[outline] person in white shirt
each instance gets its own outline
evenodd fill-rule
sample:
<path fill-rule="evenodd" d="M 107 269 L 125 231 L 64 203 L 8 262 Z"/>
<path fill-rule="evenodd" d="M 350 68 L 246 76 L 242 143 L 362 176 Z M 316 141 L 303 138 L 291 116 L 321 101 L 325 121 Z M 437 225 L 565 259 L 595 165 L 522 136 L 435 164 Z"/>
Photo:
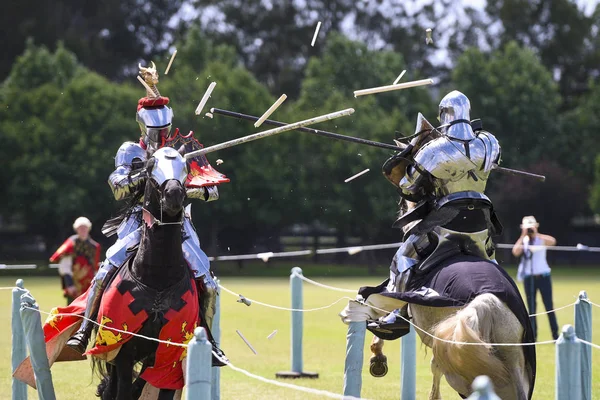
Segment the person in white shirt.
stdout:
<path fill-rule="evenodd" d="M 517 281 L 524 281 L 524 288 L 527 300 L 528 307 L 530 314 L 536 314 L 536 298 L 538 289 L 547 312 L 553 339 L 558 339 L 558 323 L 553 308 L 551 270 L 547 261 L 546 256 L 547 246 L 556 246 L 556 239 L 551 236 L 538 233 L 539 224 L 536 220 L 534 216 L 525 216 L 522 221 L 521 228 L 522 232 L 520 237 L 515 244 L 512 250 L 512 254 L 516 257 L 520 257 L 520 261 L 517 276 Z M 537 338 L 536 316 L 532 316 L 531 321 L 535 338 Z"/>

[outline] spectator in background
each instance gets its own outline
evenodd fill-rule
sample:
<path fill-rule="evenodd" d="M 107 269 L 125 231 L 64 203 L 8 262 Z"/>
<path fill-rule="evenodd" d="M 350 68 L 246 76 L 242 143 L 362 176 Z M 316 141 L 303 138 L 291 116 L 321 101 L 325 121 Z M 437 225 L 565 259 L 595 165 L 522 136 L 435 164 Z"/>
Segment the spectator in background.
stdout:
<path fill-rule="evenodd" d="M 79 217 L 74 221 L 73 228 L 76 234 L 68 238 L 50 258 L 50 262 L 58 262 L 59 266 L 59 274 L 61 278 L 62 286 L 68 304 L 88 289 L 94 276 L 98 269 L 100 258 L 100 245 L 89 236 L 92 224 L 86 217 Z"/>
<path fill-rule="evenodd" d="M 551 270 L 546 258 L 547 246 L 556 246 L 556 239 L 551 236 L 538 233 L 539 224 L 536 220 L 534 216 L 525 216 L 522 221 L 521 228 L 522 232 L 520 237 L 515 244 L 512 250 L 512 254 L 516 257 L 520 257 L 520 261 L 517 276 L 517 281 L 524 281 L 524 288 L 530 315 L 536 313 L 536 298 L 537 292 L 539 289 L 548 317 L 553 339 L 558 339 L 558 326 L 556 317 L 553 308 L 551 274 Z M 537 333 L 536 318 L 534 315 L 531 319 L 535 339 L 537 340 Z"/>

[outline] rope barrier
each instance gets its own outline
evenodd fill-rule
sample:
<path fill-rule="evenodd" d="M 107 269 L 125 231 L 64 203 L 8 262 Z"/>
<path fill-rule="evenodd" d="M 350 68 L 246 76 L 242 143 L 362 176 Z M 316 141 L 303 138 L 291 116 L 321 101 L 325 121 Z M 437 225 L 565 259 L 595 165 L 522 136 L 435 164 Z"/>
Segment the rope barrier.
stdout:
<path fill-rule="evenodd" d="M 340 288 L 335 287 L 323 284 L 310 279 L 305 277 L 306 276 L 294 273 L 292 275 L 296 276 L 302 280 L 313 285 L 327 289 L 335 291 L 351 293 L 356 293 L 357 291 L 356 290 Z"/>
<path fill-rule="evenodd" d="M 600 349 L 600 345 L 589 342 L 582 339 L 577 338 L 578 341 L 591 347 L 598 349 Z"/>
<path fill-rule="evenodd" d="M 334 287 L 320 283 L 305 277 L 305 276 L 293 273 L 293 275 L 308 283 L 312 284 L 316 286 L 331 290 L 343 292 L 353 293 L 357 293 L 357 291 L 348 289 Z M 556 308 L 552 310 L 537 313 L 528 315 L 531 317 L 547 314 L 564 309 L 570 307 L 574 306 L 577 302 L 573 302 L 564 306 Z M 590 304 L 600 307 L 600 305 L 593 304 L 590 300 Z"/>
<path fill-rule="evenodd" d="M 380 250 L 394 248 L 398 248 L 403 242 L 397 242 L 394 243 L 344 247 L 338 248 L 333 248 L 319 249 L 315 251 L 311 250 L 306 250 L 283 252 L 266 252 L 254 254 L 213 256 L 207 258 L 211 261 L 235 261 L 261 259 L 266 262 L 271 258 L 281 258 L 303 256 L 314 254 L 322 254 L 347 253 L 351 256 L 363 251 Z M 600 252 L 600 247 L 591 247 L 580 244 L 573 246 L 555 246 L 533 245 L 528 247 L 533 250 L 546 248 L 547 250 L 556 251 L 593 252 Z M 16 270 L 31 269 L 36 269 L 38 265 L 34 264 L 11 265 L 0 264 L 0 269 L 12 269 Z M 503 249 L 512 249 L 515 244 L 496 244 L 496 248 Z M 59 264 L 49 264 L 49 268 L 57 268 Z"/>
<path fill-rule="evenodd" d="M 589 252 L 600 252 L 600 247 L 591 247 L 579 244 L 575 246 L 556 246 L 534 245 L 530 245 L 528 249 L 534 250 L 538 250 L 546 248 L 547 250 L 556 251 L 566 251 Z M 512 249 L 514 246 L 514 244 L 496 244 L 496 248 L 505 249 Z"/>
<path fill-rule="evenodd" d="M 214 352 L 212 354 L 233 370 L 261 382 L 281 387 L 295 390 L 318 396 L 339 399 L 360 399 L 360 398 L 345 396 L 324 390 L 314 389 L 268 379 L 250 372 L 234 365 L 228 360 L 222 358 Z M 188 347 L 189 344 L 162 340 L 138 334 L 113 327 L 106 326 L 93 320 L 77 314 L 69 313 L 58 313 L 46 312 L 35 308 L 22 305 L 22 307 L 43 314 L 56 317 L 59 316 L 74 316 L 80 318 L 85 319 L 98 326 L 112 331 L 130 335 L 144 339 L 175 346 Z M 455 341 L 439 338 L 418 326 L 405 317 L 399 316 L 405 321 L 415 328 L 433 339 L 452 344 L 463 345 L 496 346 L 515 346 L 519 347 L 537 345 L 554 344 L 558 341 L 553 340 L 530 343 L 476 343 Z M 283 307 L 269 305 L 265 303 L 255 301 L 257 304 L 274 308 L 292 311 L 311 311 L 303 309 L 291 309 Z M 343 300 L 357 301 L 349 297 L 343 297 L 328 306 L 314 309 L 312 311 L 328 308 Z M 594 348 L 600 349 L 600 345 L 578 338 L 577 340 L 582 343 Z M 388 311 L 363 302 L 358 303 L 384 313 L 388 313 Z M 223 290 L 234 295 L 238 296 L 240 295 L 222 286 Z M 564 308 L 574 305 L 573 303 L 560 308 Z"/>
<path fill-rule="evenodd" d="M 530 314 L 529 317 L 533 317 L 541 315 L 547 314 L 564 309 L 570 307 L 574 306 L 577 303 L 575 302 L 572 303 L 561 307 L 556 308 L 552 310 L 541 312 L 533 314 Z"/>
<path fill-rule="evenodd" d="M 252 373 L 248 371 L 241 368 L 237 367 L 230 363 L 225 362 L 227 366 L 235 371 L 243 374 L 251 378 L 273 385 L 291 389 L 323 397 L 346 400 L 351 399 L 356 399 L 360 400 L 363 398 L 359 398 L 352 396 L 346 396 L 324 390 L 314 389 L 282 382 L 266 378 Z M 212 355 L 216 355 L 214 351 Z"/>
<path fill-rule="evenodd" d="M 589 300 L 590 299 L 585 299 L 585 301 L 586 301 L 593 306 L 600 308 L 600 304 L 597 304 Z"/>
<path fill-rule="evenodd" d="M 265 378 L 250 372 L 234 365 L 228 360 L 221 358 L 218 354 L 213 351 L 213 355 L 233 370 L 249 377 L 266 383 L 307 393 L 324 397 L 346 400 L 347 399 L 352 399 L 363 400 L 360 398 L 345 396 L 323 390 L 315 389 L 294 385 Z M 162 340 L 111 327 L 106 326 L 95 321 L 77 314 L 69 313 L 62 313 L 54 314 L 50 312 L 46 312 L 32 307 L 22 306 L 24 308 L 38 312 L 41 314 L 56 316 L 76 316 L 85 319 L 102 328 L 130 335 L 155 342 L 187 348 L 190 345 L 183 343 Z"/>
<path fill-rule="evenodd" d="M 484 342 L 480 343 L 464 342 L 455 341 L 439 338 L 425 330 L 421 328 L 412 322 L 408 319 L 400 315 L 397 315 L 416 329 L 424 333 L 434 339 L 443 342 L 451 344 L 462 345 L 489 346 L 511 346 L 515 347 L 526 346 L 532 346 L 539 345 L 552 344 L 556 343 L 556 340 L 543 341 L 539 342 L 525 343 L 490 343 Z M 389 311 L 379 308 L 375 306 L 354 300 L 352 300 L 360 304 L 385 313 L 389 313 Z"/>
<path fill-rule="evenodd" d="M 324 310 L 332 307 L 341 301 L 348 299 L 352 299 L 348 297 L 343 297 L 330 304 L 326 306 L 309 309 L 298 309 L 279 306 L 269 304 L 265 303 L 246 297 L 231 290 L 227 288 L 220 284 L 219 288 L 237 297 L 244 298 L 248 300 L 253 303 L 270 308 L 285 311 L 289 311 L 310 312 Z"/>
<path fill-rule="evenodd" d="M 409 320 L 401 316 L 399 317 L 415 328 L 436 340 L 448 343 L 460 345 L 500 346 L 526 346 L 539 345 L 552 344 L 556 342 L 556 340 L 545 341 L 529 343 L 481 343 L 461 342 L 443 339 L 437 337 L 425 330 L 419 327 Z M 247 297 L 245 298 L 257 304 L 271 308 L 287 311 L 295 311 L 306 312 L 322 310 L 329 308 L 343 300 L 347 300 L 357 302 L 355 299 L 345 296 L 329 305 L 322 307 L 310 309 L 296 309 L 271 305 L 266 303 L 256 301 Z M 358 302 L 360 304 L 388 314 L 390 311 L 382 309 L 372 305 L 361 302 Z M 241 295 L 230 290 L 221 285 L 220 288 L 237 297 L 241 296 Z M 561 309 L 572 306 L 576 303 L 572 303 L 555 310 Z"/>
<path fill-rule="evenodd" d="M 41 314 L 56 316 L 72 316 L 81 318 L 86 320 L 102 328 L 120 333 L 127 334 L 132 336 L 150 340 L 168 345 L 183 347 L 188 347 L 188 345 L 184 343 L 175 342 L 171 341 L 167 341 L 156 338 L 149 337 L 113 327 L 107 326 L 97 322 L 97 321 L 90 319 L 78 314 L 72 313 L 58 313 L 54 314 L 50 312 L 41 311 L 35 308 L 29 307 L 23 305 L 20 307 L 39 312 Z"/>

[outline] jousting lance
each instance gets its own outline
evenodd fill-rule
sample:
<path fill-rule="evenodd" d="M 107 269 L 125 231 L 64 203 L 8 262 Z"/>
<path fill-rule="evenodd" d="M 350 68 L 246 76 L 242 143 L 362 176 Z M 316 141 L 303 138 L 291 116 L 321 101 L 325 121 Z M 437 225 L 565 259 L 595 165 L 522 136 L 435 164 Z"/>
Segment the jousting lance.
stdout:
<path fill-rule="evenodd" d="M 307 128 L 303 126 L 291 128 L 292 129 L 324 137 L 361 144 L 389 150 L 400 151 L 405 150 L 395 145 L 335 133 L 312 128 Z M 539 181 L 545 181 L 545 176 L 499 166 L 494 163 L 493 170 L 516 176 L 522 176 L 532 178 Z M 259 120 L 259 117 L 227 110 L 216 108 L 211 108 L 211 113 L 250 121 L 254 122 Z M 280 127 L 291 126 L 283 122 L 267 119 L 262 124 Z M 205 150 L 211 147 L 204 149 Z"/>
<path fill-rule="evenodd" d="M 295 128 L 296 130 L 330 138 L 367 145 L 375 147 L 398 151 L 404 150 L 396 145 L 378 142 L 369 140 L 335 133 L 312 128 L 299 127 L 301 128 Z M 212 108 L 211 113 L 251 121 L 255 121 L 259 120 L 259 117 L 241 113 L 216 108 Z M 287 125 L 286 123 L 268 119 L 265 119 L 262 123 L 268 125 L 280 127 Z"/>
<path fill-rule="evenodd" d="M 347 109 L 327 114 L 301 121 L 290 124 L 284 124 L 283 126 L 232 140 L 198 150 L 185 154 L 185 158 L 188 159 L 201 155 L 228 148 L 281 133 L 303 127 L 309 125 L 334 119 L 341 117 L 350 115 L 354 113 L 354 109 L 350 108 Z"/>

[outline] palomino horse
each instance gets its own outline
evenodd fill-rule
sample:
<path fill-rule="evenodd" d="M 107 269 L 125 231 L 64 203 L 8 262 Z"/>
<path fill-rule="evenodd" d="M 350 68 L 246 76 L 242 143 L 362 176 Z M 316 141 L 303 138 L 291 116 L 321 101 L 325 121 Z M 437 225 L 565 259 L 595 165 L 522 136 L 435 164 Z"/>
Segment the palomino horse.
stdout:
<path fill-rule="evenodd" d="M 471 382 L 479 375 L 489 376 L 499 397 L 504 400 L 525 400 L 531 398 L 535 377 L 535 348 L 531 346 L 496 346 L 492 344 L 513 343 L 518 344 L 532 341 L 531 328 L 526 314 L 525 307 L 511 278 L 490 262 L 471 257 L 467 269 L 461 269 L 461 279 L 481 281 L 482 275 L 469 276 L 469 271 L 497 270 L 493 291 L 511 293 L 505 296 L 497 293 L 484 293 L 490 288 L 484 284 L 479 293 L 471 293 L 471 300 L 461 307 L 448 306 L 442 307 L 427 306 L 427 301 L 418 301 L 419 296 L 413 296 L 417 303 L 411 301 L 409 305 L 409 313 L 423 344 L 432 349 L 433 357 L 431 363 L 433 382 L 429 400 L 441 399 L 440 382 L 443 374 L 451 387 L 464 398 L 472 393 Z M 447 264 L 424 283 L 424 287 L 435 287 L 435 294 L 442 293 L 442 297 L 451 290 L 450 286 L 457 283 L 446 279 L 453 272 L 448 270 L 462 262 Z M 384 360 L 383 351 L 383 340 L 375 337 L 370 347 L 376 360 Z M 503 296 L 509 304 L 498 298 Z M 436 297 L 427 295 L 429 299 Z"/>

